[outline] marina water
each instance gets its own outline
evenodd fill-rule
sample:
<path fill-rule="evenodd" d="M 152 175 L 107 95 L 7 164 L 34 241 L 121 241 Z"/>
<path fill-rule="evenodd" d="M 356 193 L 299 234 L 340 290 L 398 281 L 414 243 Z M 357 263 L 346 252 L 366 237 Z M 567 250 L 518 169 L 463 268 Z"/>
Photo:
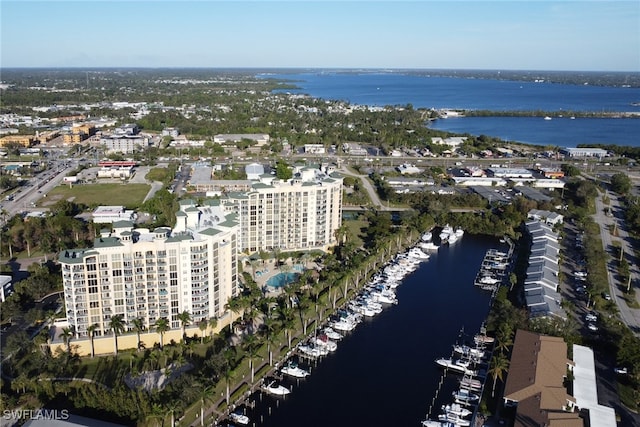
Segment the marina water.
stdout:
<path fill-rule="evenodd" d="M 640 119 L 588 118 L 571 120 L 569 111 L 602 113 L 625 112 L 640 113 L 640 88 L 541 83 L 492 79 L 478 79 L 405 74 L 400 72 L 375 73 L 309 72 L 294 74 L 272 74 L 262 76 L 289 80 L 301 89 L 288 91 L 294 93 L 304 93 L 322 99 L 347 101 L 353 104 L 376 106 L 404 106 L 410 104 L 417 108 L 456 109 L 502 111 L 528 111 L 567 112 L 564 118 L 555 118 L 549 121 L 542 118 L 518 117 L 473 117 L 454 119 L 438 120 L 430 126 L 435 129 L 477 135 L 486 135 L 530 144 L 566 147 L 592 143 L 640 146 Z"/>
<path fill-rule="evenodd" d="M 451 356 L 453 344 L 462 342 L 461 329 L 469 341 L 478 330 L 489 312 L 490 294 L 475 287 L 473 282 L 488 248 L 507 250 L 507 246 L 490 237 L 466 235 L 452 246 L 443 246 L 415 271 L 406 277 L 396 291 L 398 304 L 385 308 L 382 313 L 363 322 L 338 343 L 338 349 L 316 362 L 301 361 L 302 367 L 311 369 L 311 375 L 302 381 L 285 377 L 284 384 L 292 389 L 292 393 L 283 398 L 255 394 L 251 398 L 256 407 L 248 410 L 252 425 L 261 426 L 360 426 L 369 425 L 418 426 L 425 417 L 434 398 L 443 372 L 435 363 L 436 358 Z M 454 374 L 449 374 L 433 407 L 432 416 L 437 417 L 441 405 L 452 401 L 451 394 L 456 384 Z"/>

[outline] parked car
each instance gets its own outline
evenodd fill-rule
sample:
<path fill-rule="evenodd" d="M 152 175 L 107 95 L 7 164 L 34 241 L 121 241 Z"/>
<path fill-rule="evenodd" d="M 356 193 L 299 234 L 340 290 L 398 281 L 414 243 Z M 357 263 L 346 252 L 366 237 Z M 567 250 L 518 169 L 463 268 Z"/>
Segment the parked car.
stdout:
<path fill-rule="evenodd" d="M 610 301 L 611 299 L 611 297 L 609 293 L 604 292 L 603 291 L 602 296 L 605 300 Z"/>
<path fill-rule="evenodd" d="M 616 367 L 614 370 L 615 373 L 620 374 L 627 374 L 628 372 L 627 368 L 625 367 Z"/>
<path fill-rule="evenodd" d="M 585 316 L 585 320 L 589 322 L 596 322 L 597 320 L 597 315 L 593 313 L 587 313 Z"/>
<path fill-rule="evenodd" d="M 593 323 L 589 323 L 587 326 L 589 330 L 594 332 L 598 331 L 599 328 Z"/>

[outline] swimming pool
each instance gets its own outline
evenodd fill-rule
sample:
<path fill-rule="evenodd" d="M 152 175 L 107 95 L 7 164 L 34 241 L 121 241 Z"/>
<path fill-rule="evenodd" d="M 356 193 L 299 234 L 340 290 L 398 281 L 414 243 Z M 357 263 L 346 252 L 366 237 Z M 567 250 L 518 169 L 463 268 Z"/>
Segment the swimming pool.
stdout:
<path fill-rule="evenodd" d="M 278 288 L 282 287 L 297 280 L 299 273 L 279 273 L 272 277 L 267 280 L 266 285 L 271 287 Z"/>

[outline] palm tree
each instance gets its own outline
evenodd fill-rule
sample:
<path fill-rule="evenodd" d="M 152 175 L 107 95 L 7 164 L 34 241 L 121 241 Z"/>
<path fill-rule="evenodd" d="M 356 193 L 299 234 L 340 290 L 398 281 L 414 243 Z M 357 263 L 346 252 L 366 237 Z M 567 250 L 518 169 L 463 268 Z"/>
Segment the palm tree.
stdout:
<path fill-rule="evenodd" d="M 215 386 L 207 386 L 200 392 L 201 403 L 200 418 L 201 426 L 204 426 L 204 406 L 206 402 L 212 402 L 215 395 Z"/>
<path fill-rule="evenodd" d="M 118 343 L 117 339 L 118 335 L 124 332 L 125 326 L 122 314 L 116 314 L 111 317 L 109 323 L 109 329 L 111 329 L 113 333 L 114 339 L 114 355 L 117 356 L 118 350 Z"/>
<path fill-rule="evenodd" d="M 251 385 L 254 381 L 254 365 L 253 363 L 254 359 L 258 354 L 258 344 L 257 339 L 255 335 L 251 334 L 246 336 L 245 339 L 246 350 L 249 356 L 249 360 L 251 375 Z"/>
<path fill-rule="evenodd" d="M 163 334 L 169 330 L 169 321 L 165 318 L 160 318 L 158 319 L 157 319 L 154 325 L 156 330 L 158 333 L 160 337 L 160 348 L 163 348 Z"/>
<path fill-rule="evenodd" d="M 95 332 L 98 328 L 100 326 L 96 323 L 93 324 L 87 327 L 87 332 L 90 338 L 91 350 L 91 357 L 93 358 L 95 355 L 94 344 L 94 340 Z"/>
<path fill-rule="evenodd" d="M 513 343 L 512 335 L 513 331 L 507 323 L 503 323 L 499 328 L 496 335 L 496 349 L 502 353 L 506 353 Z"/>
<path fill-rule="evenodd" d="M 180 320 L 182 328 L 182 331 L 183 341 L 186 340 L 186 326 L 190 324 L 192 319 L 191 320 L 191 316 L 189 312 L 185 310 L 181 313 L 178 314 L 178 320 Z"/>
<path fill-rule="evenodd" d="M 73 338 L 74 334 L 74 327 L 72 326 L 70 327 L 66 327 L 62 329 L 62 331 L 61 336 L 67 348 L 67 352 L 71 355 L 70 340 Z"/>
<path fill-rule="evenodd" d="M 211 317 L 208 322 L 211 336 L 213 336 L 213 332 L 217 327 L 218 323 L 218 319 L 215 317 Z"/>
<path fill-rule="evenodd" d="M 275 327 L 275 322 L 271 316 L 267 315 L 264 320 L 263 327 L 264 332 L 267 343 L 267 351 L 269 355 L 269 365 L 272 365 L 272 354 L 271 347 L 274 342 L 275 338 L 273 334 Z"/>
<path fill-rule="evenodd" d="M 135 331 L 136 331 L 137 337 L 137 351 L 139 351 L 141 347 L 141 340 L 140 335 L 145 329 L 144 319 L 143 319 L 139 317 L 132 320 L 131 322 Z"/>
<path fill-rule="evenodd" d="M 494 355 L 490 363 L 490 367 L 488 372 L 493 376 L 493 380 L 492 397 L 494 396 L 496 384 L 498 379 L 502 380 L 504 375 L 508 370 L 509 365 L 509 361 L 504 354 L 500 353 Z"/>
<path fill-rule="evenodd" d="M 200 329 L 201 333 L 201 343 L 202 345 L 204 339 L 206 328 L 207 330 L 208 323 L 206 319 L 202 319 L 198 324 L 198 328 Z"/>

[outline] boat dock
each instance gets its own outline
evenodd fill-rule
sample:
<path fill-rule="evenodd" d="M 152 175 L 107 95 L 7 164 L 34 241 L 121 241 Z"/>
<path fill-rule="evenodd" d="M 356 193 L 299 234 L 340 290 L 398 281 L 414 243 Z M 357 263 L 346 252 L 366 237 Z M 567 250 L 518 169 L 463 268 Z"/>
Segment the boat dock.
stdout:
<path fill-rule="evenodd" d="M 509 273 L 511 270 L 511 262 L 514 249 L 514 245 L 509 242 L 510 246 L 508 252 L 500 251 L 496 249 L 489 249 L 486 253 L 481 265 L 480 269 L 475 279 L 474 284 L 484 290 L 495 291 L 503 284 L 507 284 Z"/>

